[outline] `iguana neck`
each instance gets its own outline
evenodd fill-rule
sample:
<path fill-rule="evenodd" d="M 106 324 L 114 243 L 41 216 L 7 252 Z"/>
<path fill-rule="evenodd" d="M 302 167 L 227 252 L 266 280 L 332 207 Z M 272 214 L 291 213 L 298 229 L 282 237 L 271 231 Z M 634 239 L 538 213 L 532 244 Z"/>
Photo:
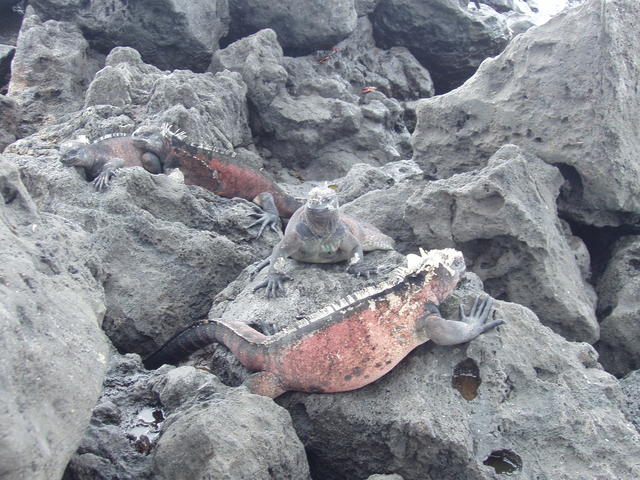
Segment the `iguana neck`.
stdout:
<path fill-rule="evenodd" d="M 329 236 L 335 232 L 338 226 L 340 220 L 339 211 L 338 209 L 316 210 L 306 207 L 304 209 L 304 223 L 306 224 L 313 234 L 319 237 L 325 237 Z"/>

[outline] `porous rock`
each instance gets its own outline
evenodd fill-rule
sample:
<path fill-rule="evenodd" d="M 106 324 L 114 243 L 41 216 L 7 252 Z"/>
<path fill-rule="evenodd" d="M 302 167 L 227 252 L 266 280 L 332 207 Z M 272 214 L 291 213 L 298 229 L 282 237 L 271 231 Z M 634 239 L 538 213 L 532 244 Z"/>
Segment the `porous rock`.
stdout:
<path fill-rule="evenodd" d="M 113 357 L 104 387 L 104 392 L 93 412 L 91 424 L 65 473 L 64 480 L 105 480 L 115 478 L 124 480 L 213 478 L 220 479 L 252 478 L 263 479 L 279 478 L 296 480 L 310 478 L 303 448 L 292 427 L 291 419 L 287 412 L 266 398 L 249 394 L 245 389 L 235 389 L 222 385 L 214 375 L 191 367 L 172 368 L 164 367 L 151 373 L 143 368 L 137 355 L 117 355 Z"/>
<path fill-rule="evenodd" d="M 628 374 L 620 380 L 620 385 L 624 394 L 623 403 L 623 410 L 629 422 L 633 423 L 636 429 L 640 432 L 640 370 L 636 370 Z"/>
<path fill-rule="evenodd" d="M 105 311 L 104 295 L 101 286 L 94 277 L 101 264 L 91 250 L 90 238 L 86 233 L 63 218 L 49 213 L 39 212 L 21 180 L 19 170 L 4 159 L 0 159 L 0 296 L 0 329 L 0 377 L 2 381 L 0 392 L 0 421 L 3 431 L 0 441 L 0 476 L 4 479 L 47 479 L 60 478 L 67 462 L 75 450 L 90 419 L 90 413 L 99 395 L 108 357 L 107 340 L 100 328 Z"/>
<path fill-rule="evenodd" d="M 408 131 L 404 123 L 404 106 L 392 97 L 410 99 L 433 94 L 432 83 L 428 73 L 406 49 L 399 48 L 389 52 L 376 48 L 372 36 L 370 23 L 367 18 L 359 18 L 356 32 L 336 46 L 336 53 L 327 52 L 326 61 L 315 55 L 295 58 L 285 57 L 272 30 L 264 30 L 234 43 L 214 55 L 210 70 L 217 71 L 227 68 L 241 73 L 248 86 L 248 99 L 256 108 L 252 121 L 253 132 L 258 138 L 258 147 L 290 170 L 301 171 L 303 177 L 318 180 L 328 180 L 344 174 L 354 164 L 364 162 L 374 165 L 379 165 L 409 156 Z M 373 87 L 368 94 L 363 87 Z"/>
<path fill-rule="evenodd" d="M 147 62 L 163 69 L 190 69 L 196 71 L 203 71 L 209 63 L 210 56 L 218 46 L 218 40 L 227 34 L 229 21 L 228 0 L 139 0 L 135 2 L 114 2 L 107 0 L 96 0 L 89 2 L 78 0 L 34 0 L 29 2 L 43 19 L 61 20 L 75 24 L 82 30 L 93 48 L 103 53 L 107 53 L 116 46 L 130 46 L 140 51 Z"/>
<path fill-rule="evenodd" d="M 354 0 L 327 0 L 319 3 L 313 0 L 284 0 L 277 2 L 266 0 L 229 0 L 231 15 L 231 26 L 229 36 L 235 40 L 265 28 L 271 28 L 276 32 L 282 46 L 291 54 L 306 54 L 319 49 L 331 47 L 345 38 L 355 29 L 357 17 Z"/>
<path fill-rule="evenodd" d="M 640 128 L 640 97 L 634 93 L 638 88 L 640 39 L 627 33 L 636 29 L 640 11 L 640 3 L 621 0 L 590 0 L 580 7 L 565 11 L 541 26 L 532 29 L 514 39 L 500 56 L 486 61 L 474 76 L 460 88 L 448 94 L 419 102 L 417 127 L 412 137 L 414 158 L 431 178 L 446 178 L 454 173 L 479 168 L 505 143 L 513 143 L 524 147 L 548 163 L 558 165 L 565 179 L 560 202 L 561 211 L 577 221 L 598 226 L 637 222 L 640 215 L 640 198 L 636 192 L 640 177 L 640 168 L 636 160 L 640 147 L 637 132 Z"/>
<path fill-rule="evenodd" d="M 600 328 L 601 332 L 600 340 L 596 347 L 600 354 L 600 360 L 607 371 L 619 377 L 640 368 L 640 293 L 640 236 L 632 235 L 623 238 L 614 245 L 611 258 L 603 274 L 599 279 L 596 289 L 598 296 L 598 313 L 601 320 Z"/>
<path fill-rule="evenodd" d="M 394 228 L 401 232 L 402 240 L 428 248 L 456 247 L 464 253 L 468 269 L 482 277 L 488 292 L 496 297 L 523 304 L 535 311 L 544 324 L 570 339 L 591 342 L 598 340 L 598 325 L 595 314 L 595 294 L 583 276 L 585 248 L 579 239 L 568 234 L 566 227 L 558 220 L 555 203 L 562 180 L 559 170 L 513 146 L 505 146 L 494 155 L 485 169 L 419 185 L 401 184 L 383 191 L 371 192 L 345 206 L 345 212 L 355 216 L 368 211 L 375 211 L 374 224 L 386 231 Z"/>
<path fill-rule="evenodd" d="M 16 140 L 17 127 L 19 122 L 20 117 L 19 110 L 15 101 L 12 99 L 4 95 L 0 95 L 0 108 L 3 112 L 0 118 L 0 153 L 8 145 L 12 143 Z"/>
<path fill-rule="evenodd" d="M 510 32 L 502 16 L 492 9 L 467 8 L 468 3 L 457 0 L 432 0 L 427 2 L 420 0 L 383 0 L 378 5 L 373 15 L 374 32 L 378 45 L 384 48 L 399 46 L 407 47 L 430 72 L 436 83 L 436 90 L 440 93 L 448 91 L 460 85 L 473 74 L 483 60 L 502 51 L 510 39 Z"/>
<path fill-rule="evenodd" d="M 11 67 L 11 62 L 14 56 L 15 52 L 15 47 L 11 45 L 0 44 L 0 88 L 4 89 L 5 84 L 8 83 L 9 76 Z"/>
<path fill-rule="evenodd" d="M 92 77 L 99 67 L 88 55 L 88 44 L 77 27 L 70 23 L 54 21 L 43 22 L 29 10 L 22 24 L 12 65 L 12 72 L 7 95 L 14 99 L 22 110 L 22 121 L 18 131 L 20 138 L 31 134 L 44 124 L 56 121 L 63 115 L 79 109 L 82 104 L 82 99 Z"/>
<path fill-rule="evenodd" d="M 515 304 L 496 302 L 493 318 L 505 320 L 505 324 L 467 344 L 454 347 L 440 347 L 427 344 L 415 350 L 391 372 L 376 382 L 359 390 L 337 394 L 286 394 L 279 402 L 291 411 L 296 429 L 310 457 L 313 475 L 327 480 L 363 478 L 380 471 L 393 471 L 406 480 L 433 479 L 498 479 L 495 469 L 484 463 L 493 453 L 508 451 L 513 454 L 515 470 L 524 478 L 556 479 L 593 478 L 635 478 L 640 472 L 634 458 L 640 451 L 640 437 L 620 410 L 621 392 L 616 380 L 598 367 L 595 351 L 587 344 L 568 342 L 541 324 L 530 310 Z M 451 385 L 455 366 L 464 361 L 477 364 L 481 382 L 475 399 L 467 400 Z M 445 304 L 443 311 L 448 318 L 454 318 L 459 302 L 468 307 L 478 292 L 478 282 L 470 276 Z M 598 435 L 583 435 L 592 429 L 597 429 Z"/>

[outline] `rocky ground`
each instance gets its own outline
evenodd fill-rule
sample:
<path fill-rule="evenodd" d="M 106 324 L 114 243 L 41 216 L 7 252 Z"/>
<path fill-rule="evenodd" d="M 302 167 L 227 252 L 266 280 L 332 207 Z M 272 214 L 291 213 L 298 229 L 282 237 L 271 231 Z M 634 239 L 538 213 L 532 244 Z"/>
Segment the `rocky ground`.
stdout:
<path fill-rule="evenodd" d="M 571 0 L 550 5 L 544 0 L 442 0 L 251 0 L 94 0 L 0 0 L 0 352 L 0 479 L 288 479 L 341 480 L 496 479 L 512 473 L 528 479 L 640 479 L 640 195 L 640 79 L 640 5 L 633 0 Z M 280 237 L 270 230 L 256 240 L 250 201 L 224 198 L 169 175 L 153 175 L 140 168 L 121 169 L 106 192 L 97 192 L 80 171 L 60 164 L 60 142 L 84 136 L 91 139 L 164 123 L 183 129 L 191 143 L 234 148 L 238 161 L 261 171 L 296 196 L 325 181 L 335 185 L 345 212 L 372 223 L 395 239 L 397 251 L 367 253 L 369 261 L 389 269 L 418 248 L 456 248 L 464 253 L 468 273 L 441 310 L 450 319 L 484 291 L 496 299 L 493 316 L 505 324 L 467 344 L 451 347 L 421 345 L 384 378 L 359 390 L 338 394 L 287 393 L 275 401 L 249 393 L 241 384 L 248 373 L 223 346 L 210 345 L 181 366 L 147 371 L 139 360 L 193 321 L 207 317 L 235 319 L 272 333 L 377 279 L 354 278 L 342 265 L 288 264 L 287 296 L 267 300 L 246 267 L 267 256 Z"/>

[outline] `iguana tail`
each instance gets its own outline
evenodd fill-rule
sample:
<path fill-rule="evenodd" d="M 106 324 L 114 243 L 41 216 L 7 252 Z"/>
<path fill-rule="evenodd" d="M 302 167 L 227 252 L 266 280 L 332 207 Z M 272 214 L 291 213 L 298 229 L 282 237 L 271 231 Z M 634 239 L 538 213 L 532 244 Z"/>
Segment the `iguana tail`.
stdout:
<path fill-rule="evenodd" d="M 159 367 L 164 364 L 175 364 L 179 361 L 186 358 L 192 353 L 212 343 L 217 341 L 215 335 L 219 325 L 206 319 L 198 321 L 175 335 L 157 350 L 145 358 L 142 362 L 147 369 L 154 369 Z"/>

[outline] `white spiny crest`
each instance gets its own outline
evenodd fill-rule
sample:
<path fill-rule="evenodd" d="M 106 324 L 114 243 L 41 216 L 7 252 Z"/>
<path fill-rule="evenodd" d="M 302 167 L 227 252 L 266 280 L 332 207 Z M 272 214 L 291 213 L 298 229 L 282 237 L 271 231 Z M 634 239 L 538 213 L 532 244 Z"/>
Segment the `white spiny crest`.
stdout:
<path fill-rule="evenodd" d="M 80 143 L 89 144 L 90 142 L 89 138 L 85 135 L 84 134 L 79 136 L 74 140 Z"/>
<path fill-rule="evenodd" d="M 161 133 L 163 137 L 174 137 L 180 140 L 184 140 L 187 136 L 186 132 L 178 128 L 174 128 L 168 123 L 163 123 L 161 127 Z"/>

